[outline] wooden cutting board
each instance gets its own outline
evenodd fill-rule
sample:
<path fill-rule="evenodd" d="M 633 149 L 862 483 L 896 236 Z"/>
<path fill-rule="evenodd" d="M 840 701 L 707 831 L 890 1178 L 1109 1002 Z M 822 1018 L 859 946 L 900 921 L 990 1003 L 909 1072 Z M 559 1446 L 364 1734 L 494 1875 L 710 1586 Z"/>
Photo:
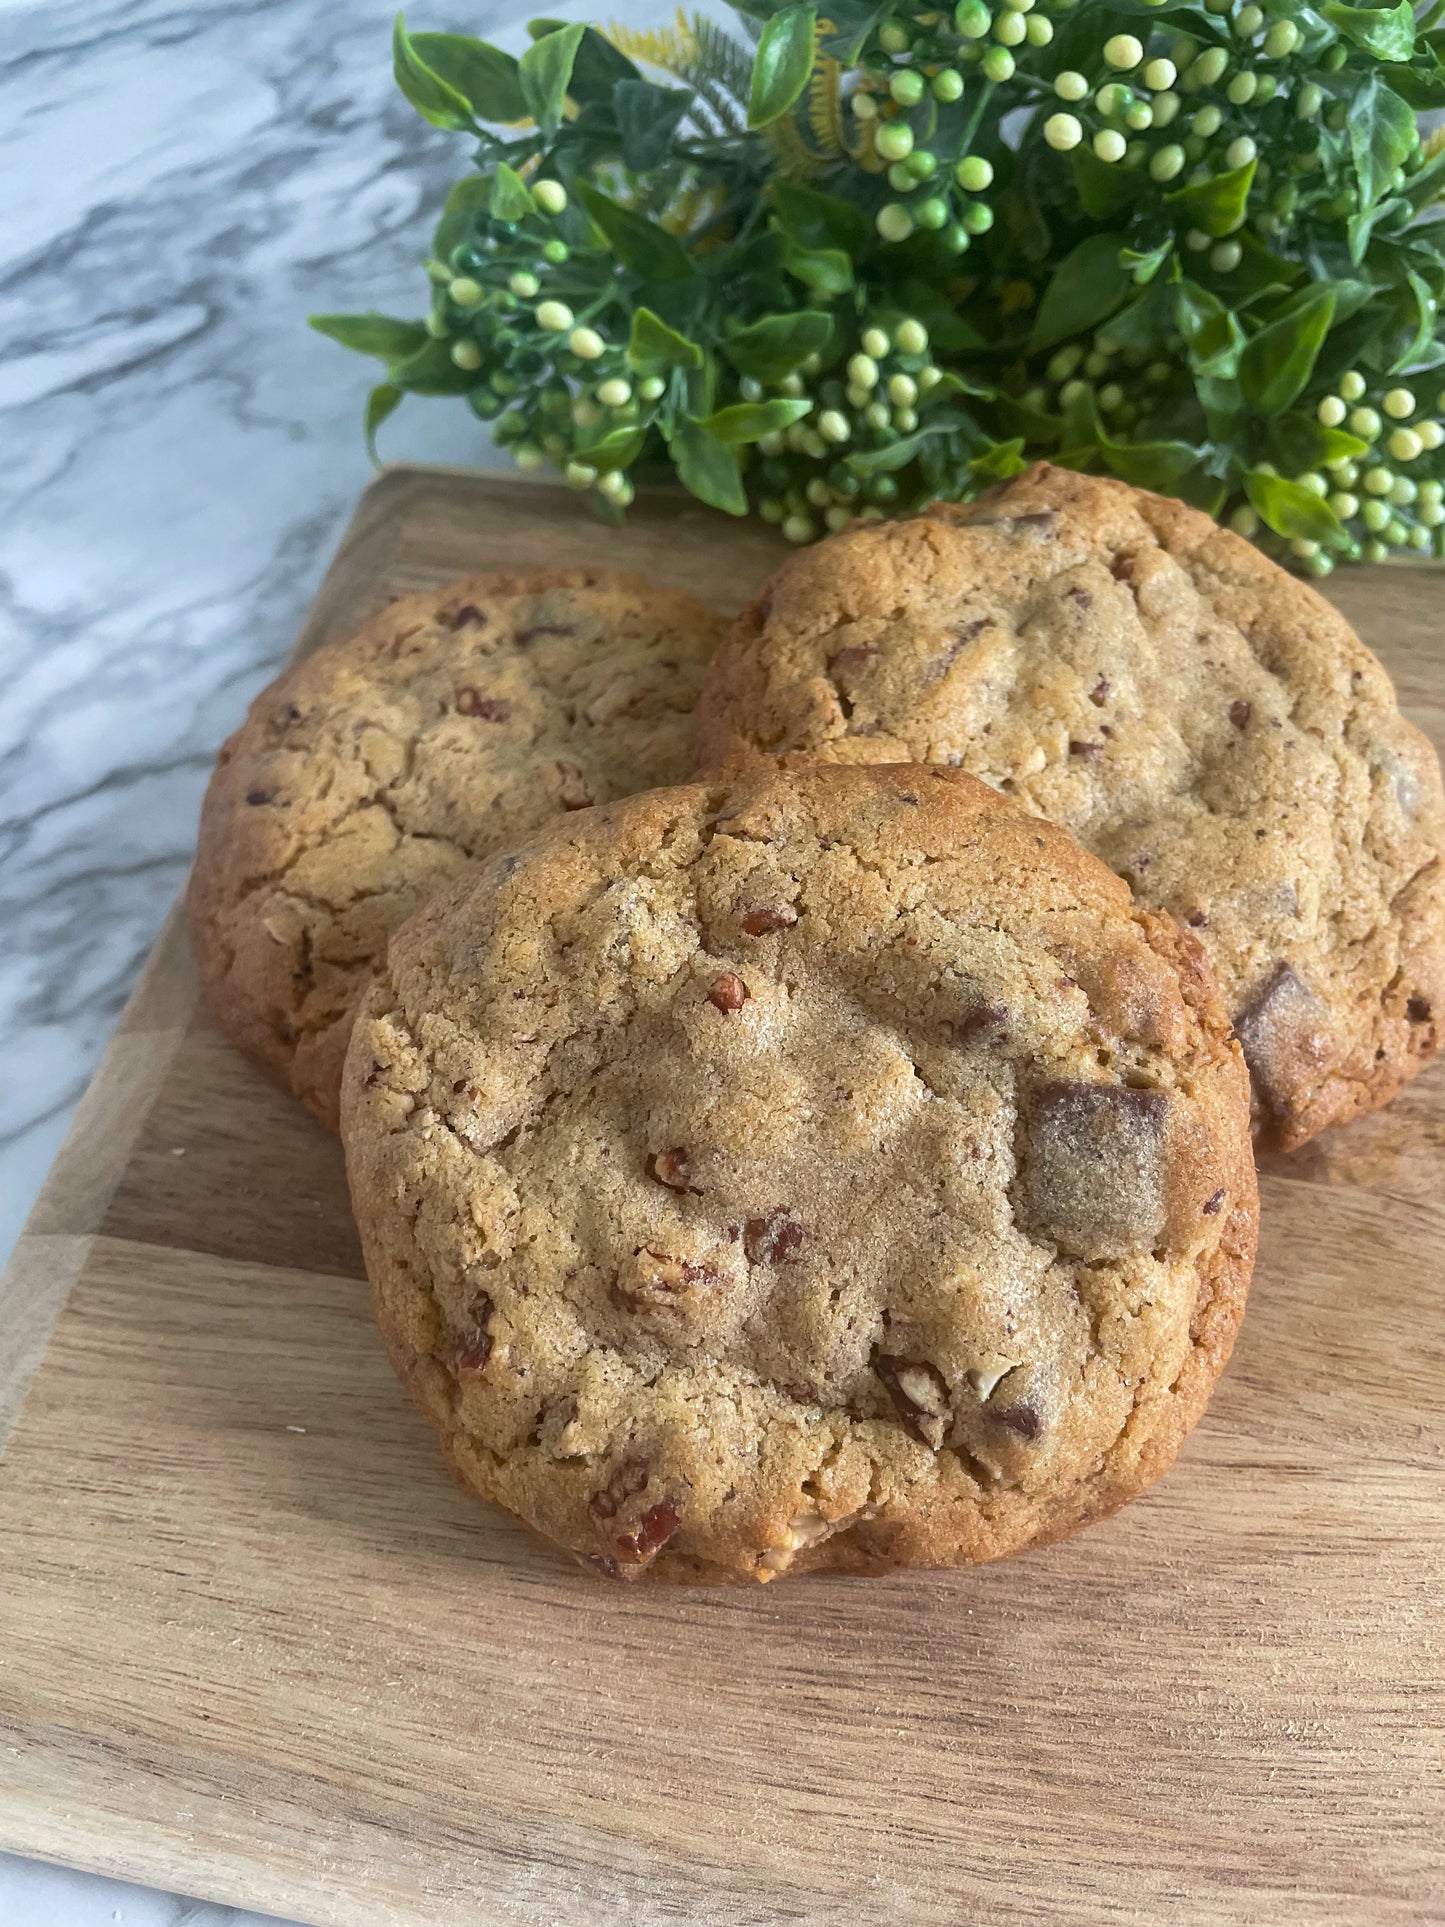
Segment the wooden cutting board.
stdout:
<path fill-rule="evenodd" d="M 604 1587 L 453 1489 L 372 1334 L 338 1145 L 226 1047 L 199 1005 L 183 930 L 173 921 L 151 960 L 0 1289 L 0 1631 L 0 1846 L 340 1927 L 549 1923 L 1003 1923 L 1368 1927 L 1445 1920 L 1442 1547 L 1445 1542 L 1445 1066 L 1436 1066 L 1392 1109 L 1268 1166 L 1260 1268 L 1236 1358 L 1173 1476 L 1121 1516 L 1069 1543 L 992 1569 L 704 1594 Z M 776 560 L 774 538 L 672 499 L 644 504 L 625 533 L 603 531 L 567 493 L 497 478 L 401 469 L 369 491 L 317 600 L 303 648 L 396 591 L 479 566 L 600 560 L 646 569 L 733 607 Z M 1338 597 L 1397 677 L 1407 711 L 1445 742 L 1445 660 L 1438 574 L 1361 570 L 1338 577 Z"/>

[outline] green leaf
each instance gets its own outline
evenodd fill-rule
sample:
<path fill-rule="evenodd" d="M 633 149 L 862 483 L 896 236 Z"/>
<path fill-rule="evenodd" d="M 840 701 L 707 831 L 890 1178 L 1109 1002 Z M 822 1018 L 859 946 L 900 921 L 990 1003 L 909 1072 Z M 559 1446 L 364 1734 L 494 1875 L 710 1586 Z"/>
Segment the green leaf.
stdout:
<path fill-rule="evenodd" d="M 528 106 L 518 76 L 517 58 L 476 38 L 456 34 L 423 32 L 410 37 L 411 48 L 431 72 L 464 98 L 477 118 L 502 123 L 520 121 L 528 115 Z"/>
<path fill-rule="evenodd" d="M 589 443 L 582 441 L 578 444 L 578 456 L 600 471 L 627 468 L 641 451 L 646 439 L 646 430 L 624 424 L 601 435 L 597 441 Z"/>
<path fill-rule="evenodd" d="M 588 26 L 577 50 L 568 91 L 580 103 L 610 101 L 614 87 L 621 80 L 640 80 L 642 76 L 636 65 L 599 31 Z M 528 30 L 535 41 L 570 24 L 559 20 L 538 20 L 528 23 Z"/>
<path fill-rule="evenodd" d="M 518 224 L 534 213 L 535 209 L 529 189 L 519 174 L 504 163 L 499 163 L 492 181 L 489 210 L 494 220 L 510 225 Z"/>
<path fill-rule="evenodd" d="M 388 371 L 392 384 L 411 393 L 440 396 L 465 394 L 481 380 L 478 372 L 462 370 L 452 361 L 448 343 L 428 338 L 426 345 L 405 360 L 390 364 Z"/>
<path fill-rule="evenodd" d="M 971 474 L 981 479 L 996 480 L 1007 480 L 1022 472 L 1028 464 L 1024 452 L 1025 444 L 1021 437 L 996 443 L 982 454 L 971 459 L 968 465 Z"/>
<path fill-rule="evenodd" d="M 445 263 L 454 248 L 468 239 L 475 219 L 489 210 L 492 191 L 491 182 L 482 175 L 470 174 L 458 181 L 449 192 L 442 215 L 433 237 L 433 253 Z"/>
<path fill-rule="evenodd" d="M 644 80 L 622 79 L 615 84 L 612 99 L 621 141 L 621 156 L 625 168 L 641 174 L 660 166 L 669 154 L 679 124 L 694 98 L 690 90 L 666 88 Z"/>
<path fill-rule="evenodd" d="M 1288 301 L 1275 319 L 1250 337 L 1239 358 L 1239 375 L 1244 402 L 1267 419 L 1278 415 L 1294 401 L 1306 386 L 1333 319 L 1337 294 L 1331 284 L 1310 286 Z"/>
<path fill-rule="evenodd" d="M 810 249 L 788 242 L 783 265 L 795 278 L 821 293 L 834 294 L 846 292 L 853 284 L 853 268 L 850 256 L 841 249 Z"/>
<path fill-rule="evenodd" d="M 1143 196 L 1148 186 L 1147 176 L 1137 171 L 1101 162 L 1088 145 L 1080 145 L 1070 155 L 1076 189 L 1084 212 L 1095 220 L 1109 220 Z"/>
<path fill-rule="evenodd" d="M 1094 235 L 1081 242 L 1059 265 L 1046 289 L 1036 318 L 1029 347 L 1037 351 L 1096 326 L 1118 308 L 1133 285 L 1128 272 L 1119 264 L 1120 242 L 1115 235 Z"/>
<path fill-rule="evenodd" d="M 1334 548 L 1348 548 L 1350 540 L 1336 514 L 1322 498 L 1300 484 L 1258 469 L 1249 469 L 1244 474 L 1244 486 L 1251 505 L 1270 528 L 1283 537 L 1313 540 Z"/>
<path fill-rule="evenodd" d="M 518 68 L 518 75 L 527 106 L 541 131 L 548 136 L 555 134 L 559 126 L 578 49 L 587 30 L 583 25 L 573 24 L 548 33 L 533 43 L 522 56 Z"/>
<path fill-rule="evenodd" d="M 779 399 L 762 402 L 730 405 L 706 417 L 697 424 L 705 432 L 726 445 L 756 441 L 767 435 L 779 432 L 811 412 L 813 404 L 805 399 Z"/>
<path fill-rule="evenodd" d="M 1176 218 L 1212 236 L 1223 236 L 1234 232 L 1244 220 L 1250 190 L 1258 163 L 1253 159 L 1237 169 L 1216 175 L 1205 181 L 1176 190 L 1164 196 L 1165 204 L 1176 211 Z"/>
<path fill-rule="evenodd" d="M 665 323 L 649 308 L 642 306 L 634 312 L 628 350 L 628 363 L 633 370 L 642 376 L 667 374 L 674 369 L 698 370 L 703 367 L 704 355 L 700 346 Z"/>
<path fill-rule="evenodd" d="M 1149 443 L 1120 443 L 1104 438 L 1099 443 L 1107 466 L 1116 476 L 1134 486 L 1165 493 L 1174 493 L 1179 480 L 1199 465 L 1202 453 L 1198 448 L 1180 441 L 1161 441 Z"/>
<path fill-rule="evenodd" d="M 399 13 L 394 24 L 392 48 L 394 74 L 398 87 L 417 111 L 432 124 L 451 131 L 474 130 L 475 122 L 469 100 L 459 89 L 434 71 L 416 49 L 405 28 L 404 15 Z"/>
<path fill-rule="evenodd" d="M 1138 285 L 1145 285 L 1153 281 L 1164 262 L 1170 258 L 1174 249 L 1173 236 L 1150 249 L 1142 252 L 1126 246 L 1121 248 L 1119 257 L 1121 265 L 1129 271 L 1131 279 Z"/>
<path fill-rule="evenodd" d="M 1359 7 L 1343 4 L 1341 0 L 1328 0 L 1319 11 L 1349 40 L 1377 58 L 1386 61 L 1408 61 L 1415 49 L 1415 19 L 1410 0 L 1401 0 L 1393 7 Z"/>
<path fill-rule="evenodd" d="M 1372 74 L 1357 91 L 1351 103 L 1348 128 L 1351 151 L 1363 206 L 1371 209 L 1392 191 L 1395 176 L 1412 150 L 1416 129 L 1416 114 L 1378 75 Z"/>
<path fill-rule="evenodd" d="M 831 316 L 815 309 L 767 316 L 722 342 L 722 351 L 741 373 L 768 384 L 779 382 L 794 371 L 811 354 L 822 351 L 832 332 Z"/>
<path fill-rule="evenodd" d="M 846 457 L 846 465 L 855 475 L 867 477 L 900 469 L 913 460 L 931 439 L 941 431 L 935 427 L 922 429 L 882 448 L 857 452 Z"/>
<path fill-rule="evenodd" d="M 381 384 L 372 389 L 368 397 L 364 420 L 365 442 L 369 457 L 375 465 L 381 466 L 376 443 L 376 435 L 381 426 L 397 408 L 403 399 L 403 391 L 390 384 Z"/>
<path fill-rule="evenodd" d="M 309 325 L 318 332 L 357 352 L 374 356 L 389 362 L 406 359 L 425 346 L 430 338 L 425 327 L 418 323 L 399 320 L 373 312 L 362 315 L 323 314 L 309 317 Z"/>
<path fill-rule="evenodd" d="M 736 516 L 747 515 L 748 505 L 741 478 L 739 459 L 735 449 L 719 442 L 693 422 L 685 420 L 671 438 L 670 449 L 680 480 L 698 500 Z"/>
<path fill-rule="evenodd" d="M 807 84 L 813 68 L 817 9 L 811 4 L 789 6 L 769 19 L 760 38 L 753 63 L 748 111 L 748 127 L 756 129 L 775 121 L 793 105 Z"/>
<path fill-rule="evenodd" d="M 769 195 L 776 213 L 778 228 L 797 244 L 809 249 L 840 249 L 847 253 L 855 253 L 867 243 L 870 231 L 866 216 L 856 205 L 838 197 L 777 177 L 769 185 Z"/>
<path fill-rule="evenodd" d="M 1414 298 L 1416 327 L 1414 334 L 1397 354 L 1391 365 L 1391 373 L 1406 369 L 1423 357 L 1434 336 L 1438 319 L 1438 302 L 1434 291 L 1428 282 L 1414 269 L 1406 269 L 1408 286 Z"/>
<path fill-rule="evenodd" d="M 1287 415 L 1272 424 L 1269 435 L 1270 458 L 1289 471 L 1296 474 L 1345 460 L 1354 459 L 1365 453 L 1367 443 L 1342 429 L 1326 427 L 1312 419 L 1296 415 Z"/>
<path fill-rule="evenodd" d="M 691 277 L 693 267 L 685 250 L 677 240 L 649 218 L 621 206 L 588 182 L 578 181 L 574 193 L 603 234 L 613 254 L 622 265 L 649 279 L 681 279 Z"/>

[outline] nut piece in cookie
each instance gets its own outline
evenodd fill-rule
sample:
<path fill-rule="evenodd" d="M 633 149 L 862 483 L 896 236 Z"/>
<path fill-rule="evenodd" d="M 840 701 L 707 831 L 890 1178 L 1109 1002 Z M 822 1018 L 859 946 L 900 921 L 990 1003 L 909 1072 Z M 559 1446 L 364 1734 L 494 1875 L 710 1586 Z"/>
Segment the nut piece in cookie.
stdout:
<path fill-rule="evenodd" d="M 1069 838 L 965 774 L 916 766 L 756 768 L 728 784 L 655 791 L 561 820 L 423 907 L 398 934 L 354 1030 L 342 1123 L 353 1198 L 385 1343 L 465 1484 L 606 1577 L 710 1583 L 966 1563 L 1019 1551 L 1110 1512 L 1166 1470 L 1230 1352 L 1252 1264 L 1257 1211 L 1245 1061 L 1199 947 Z M 785 903 L 794 914 L 755 934 L 748 916 Z"/>
<path fill-rule="evenodd" d="M 382 962 L 389 936 L 427 896 L 548 821 L 651 785 L 678 781 L 688 770 L 693 711 L 703 668 L 726 625 L 693 598 L 606 569 L 483 575 L 396 600 L 352 635 L 333 639 L 262 691 L 242 728 L 223 748 L 207 795 L 189 901 L 195 950 L 212 1009 L 227 1035 L 280 1079 L 322 1120 L 335 1128 L 341 1070 L 356 1004 Z"/>
<path fill-rule="evenodd" d="M 1127 881 L 1140 907 L 1166 911 L 1199 935 L 1255 1072 L 1255 1116 L 1260 1148 L 1292 1149 L 1328 1126 L 1388 1102 L 1440 1045 L 1439 1011 L 1445 1003 L 1445 791 L 1431 746 L 1401 714 L 1386 673 L 1330 603 L 1238 537 L 1190 507 L 1105 479 L 1039 465 L 972 505 L 937 505 L 916 519 L 858 526 L 790 558 L 736 623 L 709 668 L 699 709 L 699 766 L 723 771 L 764 755 L 856 764 L 909 760 L 966 768 L 1030 811 L 1062 825 Z"/>

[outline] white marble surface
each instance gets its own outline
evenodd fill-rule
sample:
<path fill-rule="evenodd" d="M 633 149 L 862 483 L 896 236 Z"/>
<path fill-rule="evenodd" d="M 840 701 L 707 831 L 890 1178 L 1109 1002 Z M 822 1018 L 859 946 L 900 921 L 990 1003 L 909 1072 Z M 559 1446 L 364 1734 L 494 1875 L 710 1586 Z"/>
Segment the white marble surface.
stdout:
<path fill-rule="evenodd" d="M 387 44 L 394 0 L 0 0 L 0 692 L 0 1258 L 10 1247 L 135 974 L 187 869 L 200 794 L 217 745 L 283 655 L 368 470 L 357 424 L 373 368 L 305 329 L 307 311 L 372 307 L 415 314 L 423 298 L 419 261 L 445 185 L 465 165 L 466 143 L 426 127 L 394 92 Z M 6 1927 L 219 1926 L 242 1916 L 0 1857 L 0 1920 Z M 488 459 L 483 430 L 455 403 L 412 401 L 384 432 L 388 454 L 462 462 Z M 517 6 L 513 0 L 417 0 L 412 24 L 488 33 L 520 49 L 529 13 L 607 18 L 606 5 Z M 613 11 L 639 23 L 671 14 L 671 6 L 620 0 Z"/>

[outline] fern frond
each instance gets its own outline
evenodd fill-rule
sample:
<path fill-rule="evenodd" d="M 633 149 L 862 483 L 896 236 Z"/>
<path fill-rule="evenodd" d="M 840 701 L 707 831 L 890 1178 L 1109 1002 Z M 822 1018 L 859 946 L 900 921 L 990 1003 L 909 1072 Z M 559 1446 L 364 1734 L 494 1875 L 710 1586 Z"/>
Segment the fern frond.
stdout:
<path fill-rule="evenodd" d="M 832 159 L 842 157 L 846 149 L 841 103 L 841 85 L 842 69 L 837 61 L 826 55 L 821 55 L 813 71 L 808 88 L 808 122 L 814 143 L 823 156 Z"/>
<path fill-rule="evenodd" d="M 659 69 L 691 88 L 712 119 L 693 115 L 705 132 L 743 133 L 746 123 L 745 105 L 751 85 L 752 58 L 749 50 L 720 29 L 715 22 L 701 15 L 686 16 L 680 6 L 673 26 L 640 31 L 615 22 L 606 29 L 607 36 L 627 57 Z"/>
<path fill-rule="evenodd" d="M 781 173 L 792 178 L 811 178 L 822 170 L 824 162 L 813 150 L 803 136 L 793 115 L 790 111 L 758 130 Z"/>

